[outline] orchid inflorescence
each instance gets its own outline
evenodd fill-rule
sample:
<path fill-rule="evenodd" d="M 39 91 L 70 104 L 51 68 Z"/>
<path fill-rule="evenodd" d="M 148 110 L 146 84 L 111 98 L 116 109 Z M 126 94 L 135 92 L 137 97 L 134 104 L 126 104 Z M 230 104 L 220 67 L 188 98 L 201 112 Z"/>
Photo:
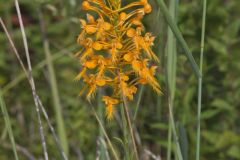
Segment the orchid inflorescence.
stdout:
<path fill-rule="evenodd" d="M 106 115 L 109 120 L 113 117 L 114 110 L 114 106 L 122 102 L 120 97 L 124 96 L 129 100 L 133 100 L 133 96 L 137 91 L 137 85 L 142 85 L 149 84 L 158 93 L 160 93 L 160 86 L 154 76 L 157 67 L 149 64 L 150 60 L 159 61 L 157 57 L 152 50 L 151 47 L 155 38 L 152 34 L 148 32 L 146 33 L 143 25 L 141 21 L 144 15 L 152 11 L 151 5 L 149 4 L 147 0 L 140 0 L 121 7 L 121 0 L 95 0 L 86 0 L 81 4 L 84 10 L 97 12 L 96 13 L 98 17 L 96 20 L 93 15 L 87 14 L 87 20 L 81 19 L 80 20 L 82 30 L 78 37 L 77 41 L 83 48 L 75 54 L 79 59 L 82 69 L 75 79 L 78 80 L 82 79 L 86 84 L 81 93 L 85 92 L 87 89 L 87 99 L 90 100 L 95 94 L 97 89 L 101 87 L 111 88 L 111 96 L 103 96 L 102 99 L 106 106 Z M 128 11 L 131 7 L 133 11 Z"/>

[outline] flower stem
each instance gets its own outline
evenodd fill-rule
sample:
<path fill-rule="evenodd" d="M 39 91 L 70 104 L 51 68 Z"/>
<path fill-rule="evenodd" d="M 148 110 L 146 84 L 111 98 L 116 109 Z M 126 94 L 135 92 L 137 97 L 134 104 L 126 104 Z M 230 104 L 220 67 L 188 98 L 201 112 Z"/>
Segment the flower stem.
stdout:
<path fill-rule="evenodd" d="M 125 98 L 122 94 L 123 104 L 124 108 L 127 119 L 128 124 L 130 133 L 131 135 L 132 142 L 135 155 L 136 159 L 137 160 L 139 160 L 137 149 L 135 140 L 133 132 L 133 129 L 129 113 L 128 108 L 126 97 Z"/>

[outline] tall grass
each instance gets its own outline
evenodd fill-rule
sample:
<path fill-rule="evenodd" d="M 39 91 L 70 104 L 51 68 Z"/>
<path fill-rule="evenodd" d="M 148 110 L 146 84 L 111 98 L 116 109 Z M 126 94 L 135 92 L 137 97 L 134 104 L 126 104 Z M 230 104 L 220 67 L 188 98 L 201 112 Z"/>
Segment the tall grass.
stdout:
<path fill-rule="evenodd" d="M 203 8 L 202 23 L 201 40 L 201 45 L 200 62 L 200 72 L 201 76 L 198 79 L 198 107 L 197 124 L 197 138 L 196 143 L 197 141 L 196 148 L 196 160 L 199 160 L 200 158 L 200 144 L 201 138 L 200 140 L 201 124 L 201 111 L 202 105 L 201 107 L 202 101 L 202 79 L 203 61 L 204 46 L 205 34 L 205 30 L 206 16 L 206 12 L 207 0 L 203 0 Z"/>
<path fill-rule="evenodd" d="M 177 45 L 176 40 L 172 32 L 170 27 L 168 27 L 167 42 L 166 46 L 167 58 L 167 75 L 166 77 L 168 86 L 169 102 L 172 105 L 170 106 L 173 110 L 174 103 L 174 99 L 176 83 L 176 66 L 177 60 L 176 62 L 177 54 Z M 171 159 L 172 141 L 172 125 L 170 116 L 169 115 L 168 126 L 169 124 L 168 131 L 168 139 L 167 156 L 167 160 L 169 160 Z M 177 12 L 178 0 L 170 0 L 169 7 L 169 11 L 172 17 L 176 24 L 177 24 Z"/>

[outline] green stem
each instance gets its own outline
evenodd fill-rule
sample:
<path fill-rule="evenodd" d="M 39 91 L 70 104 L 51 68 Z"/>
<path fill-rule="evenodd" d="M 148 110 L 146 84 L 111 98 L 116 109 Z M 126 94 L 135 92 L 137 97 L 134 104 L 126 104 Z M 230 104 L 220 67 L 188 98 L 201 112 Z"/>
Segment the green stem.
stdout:
<path fill-rule="evenodd" d="M 4 101 L 1 89 L 0 87 L 0 105 L 3 115 L 3 116 L 5 123 L 9 136 L 12 146 L 13 152 L 14 152 L 15 160 L 18 160 L 19 159 L 18 156 L 15 142 L 12 130 L 11 123 L 6 107 L 6 105 Z"/>
<path fill-rule="evenodd" d="M 174 139 L 176 146 L 176 148 L 177 156 L 179 160 L 183 160 L 180 146 L 179 141 L 179 140 L 176 130 L 176 126 L 174 120 L 173 112 L 172 111 L 172 106 L 170 98 L 169 101 L 169 111 L 170 121 L 172 129 L 172 131 Z"/>
<path fill-rule="evenodd" d="M 198 107 L 197 124 L 197 136 L 196 153 L 196 160 L 199 160 L 200 158 L 200 141 L 201 123 L 201 111 L 202 91 L 202 77 L 199 77 L 198 82 Z M 200 62 L 200 73 L 202 76 L 203 60 L 204 45 L 205 35 L 205 30 L 206 14 L 206 10 L 207 0 L 203 0 L 203 15 L 202 22 L 201 45 Z"/>

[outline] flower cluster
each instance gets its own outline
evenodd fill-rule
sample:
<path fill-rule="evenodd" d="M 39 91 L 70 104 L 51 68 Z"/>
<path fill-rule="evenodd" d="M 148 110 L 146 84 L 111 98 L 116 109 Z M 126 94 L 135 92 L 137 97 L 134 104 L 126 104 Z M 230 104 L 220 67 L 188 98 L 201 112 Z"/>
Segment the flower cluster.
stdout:
<path fill-rule="evenodd" d="M 121 4 L 121 0 L 105 0 L 93 0 L 85 0 L 82 4 L 82 9 L 89 11 L 93 11 L 97 14 L 97 18 L 89 14 L 87 14 L 86 20 L 80 19 L 81 26 L 82 30 L 78 37 L 77 41 L 81 46 L 82 48 L 76 55 L 80 62 L 82 69 L 75 79 L 78 80 L 82 79 L 86 84 L 81 92 L 87 92 L 87 99 L 90 100 L 95 94 L 97 89 L 101 87 L 111 88 L 111 96 L 103 96 L 102 99 L 106 105 L 106 114 L 108 119 L 113 118 L 114 106 L 121 103 L 120 97 L 123 96 L 129 100 L 133 100 L 133 96 L 137 91 L 137 85 L 142 84 L 142 85 L 149 84 L 158 94 L 160 91 L 160 86 L 154 76 L 157 67 L 149 64 L 150 60 L 159 61 L 157 57 L 151 49 L 155 38 L 151 33 L 146 33 L 143 25 L 141 21 L 144 15 L 151 12 L 152 9 L 147 0 L 139 0 L 122 7 Z"/>

